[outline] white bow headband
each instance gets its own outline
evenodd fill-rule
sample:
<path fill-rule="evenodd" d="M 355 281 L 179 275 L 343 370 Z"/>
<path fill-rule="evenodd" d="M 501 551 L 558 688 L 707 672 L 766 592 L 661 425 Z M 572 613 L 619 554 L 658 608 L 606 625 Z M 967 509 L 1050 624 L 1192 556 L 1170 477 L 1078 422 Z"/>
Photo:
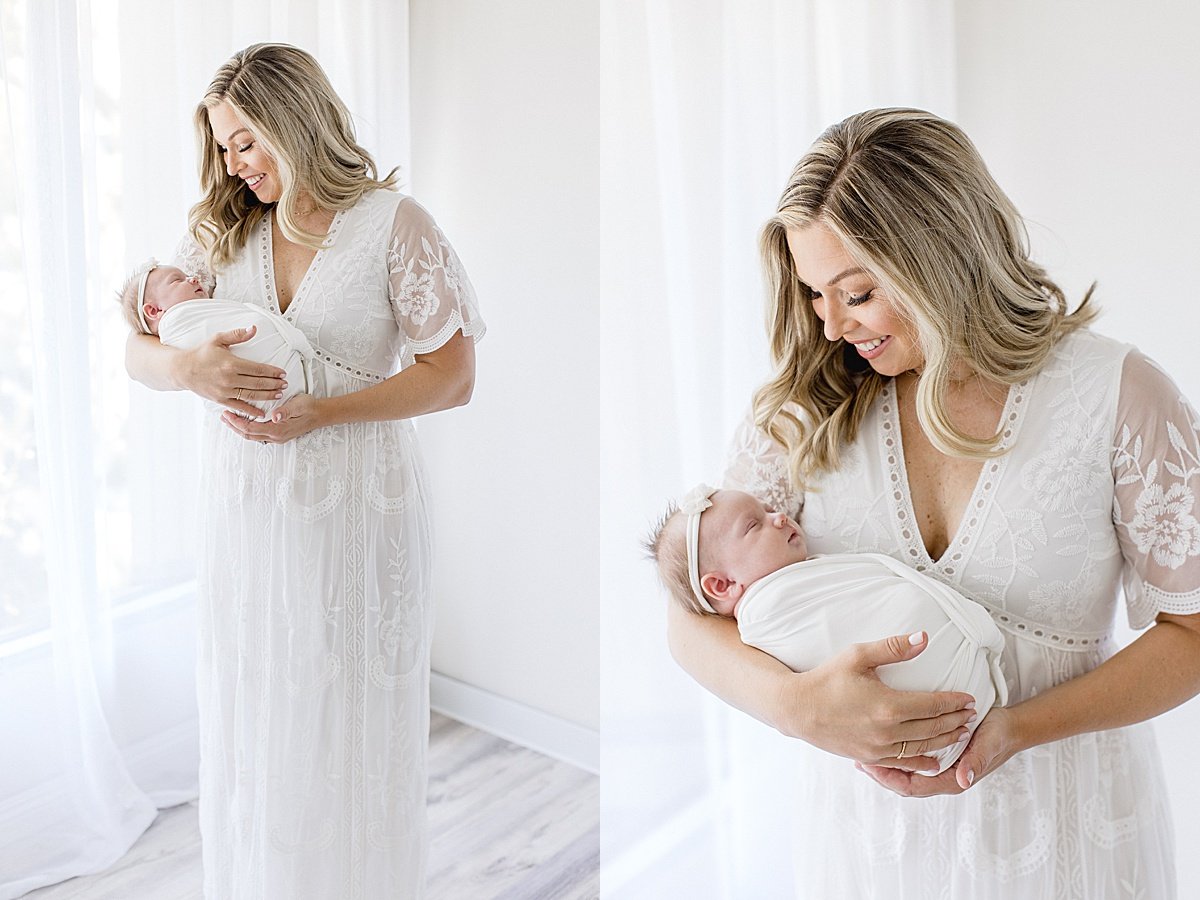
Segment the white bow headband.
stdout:
<path fill-rule="evenodd" d="M 687 516 L 686 527 L 686 542 L 688 571 L 691 588 L 700 606 L 711 614 L 717 614 L 706 597 L 700 583 L 698 555 L 698 545 L 700 521 L 701 514 L 714 504 L 709 498 L 719 489 L 702 483 L 698 485 L 686 494 L 680 502 L 679 510 Z"/>
<path fill-rule="evenodd" d="M 138 319 L 145 334 L 152 334 L 145 316 L 143 308 L 145 290 L 149 275 L 159 264 L 155 258 L 151 257 L 134 272 L 135 277 L 140 276 L 137 289 L 136 308 Z"/>

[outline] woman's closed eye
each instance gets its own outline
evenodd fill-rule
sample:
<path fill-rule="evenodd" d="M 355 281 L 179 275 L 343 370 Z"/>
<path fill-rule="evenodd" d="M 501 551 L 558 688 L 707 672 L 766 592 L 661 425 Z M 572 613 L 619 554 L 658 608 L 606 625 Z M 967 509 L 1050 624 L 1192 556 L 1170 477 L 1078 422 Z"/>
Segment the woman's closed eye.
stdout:
<path fill-rule="evenodd" d="M 874 292 L 874 288 L 860 295 L 849 297 L 846 302 L 846 306 L 853 307 L 858 306 L 870 300 Z"/>
<path fill-rule="evenodd" d="M 847 298 L 846 305 L 850 307 L 854 307 L 862 304 L 871 299 L 874 292 L 874 288 L 860 295 L 852 295 Z M 812 300 L 822 299 L 821 292 L 810 289 L 810 295 Z"/>

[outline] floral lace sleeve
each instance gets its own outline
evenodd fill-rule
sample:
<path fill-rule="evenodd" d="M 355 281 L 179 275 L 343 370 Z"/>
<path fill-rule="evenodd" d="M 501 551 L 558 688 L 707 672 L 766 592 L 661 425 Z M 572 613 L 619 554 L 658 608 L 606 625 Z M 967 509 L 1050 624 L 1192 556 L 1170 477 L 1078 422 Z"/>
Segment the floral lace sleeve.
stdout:
<path fill-rule="evenodd" d="M 428 212 L 411 198 L 405 198 L 398 205 L 387 255 L 389 278 L 389 297 L 396 320 L 407 337 L 404 364 L 411 362 L 413 355 L 432 352 L 442 346 L 459 330 L 478 341 L 484 334 L 486 326 L 479 314 L 474 290 L 455 252 Z"/>
<path fill-rule="evenodd" d="M 755 496 L 772 510 L 785 512 L 797 520 L 803 505 L 803 494 L 793 489 L 789 475 L 786 450 L 768 437 L 754 425 L 752 414 L 748 412 L 745 418 L 735 431 L 728 454 L 723 486 L 730 489 L 742 490 Z"/>
<path fill-rule="evenodd" d="M 1137 351 L 1130 351 L 1124 363 L 1112 462 L 1115 484 L 1113 519 L 1126 563 L 1123 580 L 1130 627 L 1141 628 L 1150 624 L 1158 612 L 1185 614 L 1200 612 L 1200 503 L 1200 418 L 1179 389 L 1155 364 Z"/>
<path fill-rule="evenodd" d="M 215 295 L 216 285 L 216 278 L 214 274 L 208 267 L 205 253 L 192 236 L 188 232 L 178 243 L 175 251 L 173 264 L 187 274 L 198 276 L 210 295 Z"/>

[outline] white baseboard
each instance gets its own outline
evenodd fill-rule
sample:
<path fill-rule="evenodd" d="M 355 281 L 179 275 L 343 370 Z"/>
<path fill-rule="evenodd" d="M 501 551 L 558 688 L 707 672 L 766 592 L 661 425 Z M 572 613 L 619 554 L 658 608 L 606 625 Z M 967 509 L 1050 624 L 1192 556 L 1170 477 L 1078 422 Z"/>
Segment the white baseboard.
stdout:
<path fill-rule="evenodd" d="M 599 774 L 599 734 L 595 731 L 439 673 L 431 672 L 430 696 L 432 708 L 440 713 L 541 753 L 561 760 L 591 773 Z"/>

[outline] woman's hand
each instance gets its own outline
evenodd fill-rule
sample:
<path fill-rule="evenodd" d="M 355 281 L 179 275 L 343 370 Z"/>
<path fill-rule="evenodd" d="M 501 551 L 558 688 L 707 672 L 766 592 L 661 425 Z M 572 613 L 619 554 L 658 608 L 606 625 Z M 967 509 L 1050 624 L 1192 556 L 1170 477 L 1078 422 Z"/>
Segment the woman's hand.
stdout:
<path fill-rule="evenodd" d="M 885 787 L 904 797 L 925 797 L 944 794 L 959 794 L 1001 766 L 1022 748 L 1017 735 L 1017 714 L 1011 709 L 998 707 L 992 709 L 976 730 L 967 748 L 954 766 L 935 777 L 921 776 L 882 766 L 856 763 L 856 767 Z"/>
<path fill-rule="evenodd" d="M 222 419 L 228 427 L 246 439 L 263 443 L 285 443 L 323 425 L 318 416 L 318 401 L 311 395 L 301 393 L 273 412 L 270 422 L 255 422 L 229 412 L 222 413 Z M 252 408 L 258 417 L 262 411 Z"/>
<path fill-rule="evenodd" d="M 974 698 L 963 692 L 926 693 L 894 690 L 881 683 L 876 668 L 913 658 L 926 648 L 927 634 L 920 632 L 912 636 L 897 636 L 874 642 L 854 645 L 820 666 L 799 675 L 804 706 L 796 713 L 793 733 L 817 747 L 868 764 L 899 767 L 913 771 L 936 771 L 938 762 L 922 754 L 952 745 L 969 734 L 965 725 L 974 718 Z M 779 702 L 787 704 L 791 698 L 781 697 Z"/>
<path fill-rule="evenodd" d="M 251 327 L 219 333 L 195 349 L 179 352 L 177 364 L 177 379 L 180 385 L 198 395 L 233 410 L 257 417 L 262 412 L 247 401 L 269 401 L 280 397 L 286 384 L 284 377 L 286 373 L 276 367 L 243 359 L 232 353 L 228 347 L 248 340 L 254 336 L 256 329 Z"/>

